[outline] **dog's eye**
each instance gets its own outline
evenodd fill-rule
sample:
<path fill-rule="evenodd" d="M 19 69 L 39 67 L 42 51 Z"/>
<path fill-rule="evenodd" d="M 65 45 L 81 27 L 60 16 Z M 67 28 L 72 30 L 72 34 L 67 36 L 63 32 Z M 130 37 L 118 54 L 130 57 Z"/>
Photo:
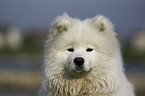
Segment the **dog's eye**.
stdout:
<path fill-rule="evenodd" d="M 68 52 L 73 52 L 75 50 L 72 48 L 67 49 Z"/>
<path fill-rule="evenodd" d="M 85 51 L 90 52 L 94 51 L 93 50 L 92 48 L 89 48 Z"/>

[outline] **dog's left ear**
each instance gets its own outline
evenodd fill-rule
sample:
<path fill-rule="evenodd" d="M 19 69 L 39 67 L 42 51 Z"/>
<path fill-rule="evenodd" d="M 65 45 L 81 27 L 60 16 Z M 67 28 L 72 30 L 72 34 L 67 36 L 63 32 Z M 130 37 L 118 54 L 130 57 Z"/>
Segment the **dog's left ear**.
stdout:
<path fill-rule="evenodd" d="M 105 31 L 113 31 L 114 29 L 113 25 L 109 19 L 101 15 L 97 16 L 93 18 L 93 22 L 95 26 L 100 32 Z"/>
<path fill-rule="evenodd" d="M 56 17 L 54 21 L 53 20 L 52 25 L 50 31 L 52 32 L 53 36 L 55 36 L 64 32 L 65 31 L 66 31 L 70 28 L 71 24 L 71 18 L 67 15 L 69 14 L 65 13 L 61 16 Z"/>

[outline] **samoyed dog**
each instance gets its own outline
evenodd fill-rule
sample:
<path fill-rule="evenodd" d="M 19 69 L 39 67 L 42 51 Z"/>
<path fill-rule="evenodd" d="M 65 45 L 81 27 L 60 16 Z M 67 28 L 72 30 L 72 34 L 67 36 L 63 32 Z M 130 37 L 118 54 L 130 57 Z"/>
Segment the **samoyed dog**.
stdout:
<path fill-rule="evenodd" d="M 65 13 L 64 15 L 56 17 L 57 18 L 53 21 L 49 31 L 50 31 L 49 37 L 45 45 L 45 52 L 43 68 L 43 78 L 41 87 L 40 92 L 40 96 L 134 96 L 133 88 L 131 84 L 127 79 L 124 73 L 124 69 L 123 67 L 119 44 L 114 31 L 114 28 L 110 20 L 103 16 L 97 16 L 93 18 L 88 18 L 82 21 L 76 18 L 72 18 Z"/>

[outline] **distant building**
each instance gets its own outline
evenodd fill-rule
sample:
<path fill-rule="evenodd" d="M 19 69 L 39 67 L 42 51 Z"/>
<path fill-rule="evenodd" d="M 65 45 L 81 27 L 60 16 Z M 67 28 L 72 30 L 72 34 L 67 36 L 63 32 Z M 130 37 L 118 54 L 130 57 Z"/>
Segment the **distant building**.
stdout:
<path fill-rule="evenodd" d="M 131 46 L 133 50 L 140 51 L 140 52 L 145 51 L 145 29 L 144 31 L 136 32 L 132 37 L 131 42 Z"/>
<path fill-rule="evenodd" d="M 1 29 L 3 30 L 0 30 L 0 49 L 5 48 L 3 47 L 7 47 L 13 50 L 17 50 L 22 44 L 22 42 L 23 40 L 21 35 L 20 32 L 19 28 L 12 26 L 10 27 L 6 27 Z"/>

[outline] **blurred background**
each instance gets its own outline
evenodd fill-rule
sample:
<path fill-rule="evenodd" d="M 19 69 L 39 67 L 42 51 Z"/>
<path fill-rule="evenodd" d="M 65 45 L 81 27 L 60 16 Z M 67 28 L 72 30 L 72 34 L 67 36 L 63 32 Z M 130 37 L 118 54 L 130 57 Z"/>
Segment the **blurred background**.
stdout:
<path fill-rule="evenodd" d="M 145 96 L 145 10 L 145 0 L 0 0 L 0 96 L 37 96 L 37 93 L 40 87 L 41 81 L 41 66 L 43 62 L 43 48 L 44 42 L 47 38 L 48 33 L 48 29 L 50 25 L 52 20 L 58 15 L 62 14 L 66 11 L 70 16 L 82 19 L 89 18 L 96 16 L 101 14 L 109 17 L 115 26 L 115 29 L 118 34 L 119 41 L 122 47 L 122 54 L 124 59 L 124 63 L 125 71 L 129 79 L 134 85 L 137 96 Z"/>

